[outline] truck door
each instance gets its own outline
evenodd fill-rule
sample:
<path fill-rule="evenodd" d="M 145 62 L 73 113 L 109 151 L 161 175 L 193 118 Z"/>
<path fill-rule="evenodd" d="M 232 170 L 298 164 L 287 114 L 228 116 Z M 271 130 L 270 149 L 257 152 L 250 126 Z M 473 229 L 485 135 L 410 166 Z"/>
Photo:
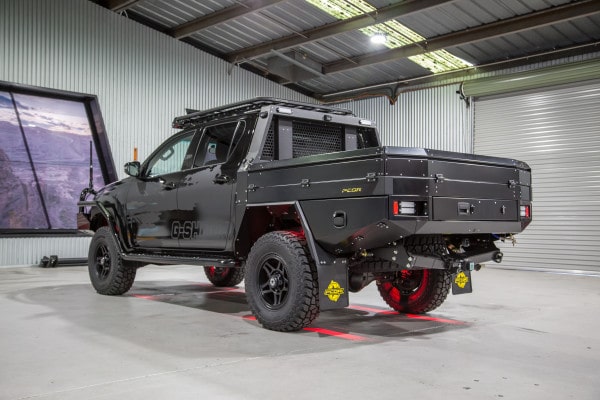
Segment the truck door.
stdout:
<path fill-rule="evenodd" d="M 180 214 L 183 218 L 180 222 L 182 232 L 179 236 L 180 247 L 192 249 L 225 250 L 232 234 L 233 220 L 233 207 L 235 195 L 234 191 L 239 161 L 235 160 L 236 146 L 246 131 L 246 120 L 236 120 L 210 125 L 205 128 L 197 148 L 193 166 L 183 177 L 178 189 L 178 203 Z"/>
<path fill-rule="evenodd" d="M 127 199 L 127 222 L 136 247 L 145 248 L 178 248 L 178 235 L 173 233 L 174 224 L 179 220 L 177 205 L 177 190 L 182 178 L 184 166 L 193 157 L 192 142 L 196 131 L 187 131 L 175 136 L 164 143 L 153 153 L 144 165 L 141 175 L 131 187 L 128 192 Z"/>

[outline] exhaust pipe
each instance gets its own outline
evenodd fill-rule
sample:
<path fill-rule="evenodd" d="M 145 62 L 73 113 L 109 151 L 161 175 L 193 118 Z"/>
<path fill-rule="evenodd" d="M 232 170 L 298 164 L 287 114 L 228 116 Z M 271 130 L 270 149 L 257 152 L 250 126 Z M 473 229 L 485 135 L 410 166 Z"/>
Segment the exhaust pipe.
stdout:
<path fill-rule="evenodd" d="M 497 263 L 501 263 L 503 258 L 503 253 L 499 251 L 497 252 L 495 252 L 493 256 L 493 261 Z"/>

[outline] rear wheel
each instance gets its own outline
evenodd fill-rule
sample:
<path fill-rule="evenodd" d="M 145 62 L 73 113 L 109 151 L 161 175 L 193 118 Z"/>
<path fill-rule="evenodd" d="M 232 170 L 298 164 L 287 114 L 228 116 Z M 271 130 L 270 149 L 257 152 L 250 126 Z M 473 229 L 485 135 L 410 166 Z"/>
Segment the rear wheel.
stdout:
<path fill-rule="evenodd" d="M 268 329 L 278 331 L 295 331 L 311 324 L 319 314 L 318 293 L 318 285 L 316 268 L 308 252 L 304 238 L 293 232 L 278 231 L 268 233 L 258 239 L 252 248 L 247 260 L 246 291 L 248 302 L 253 313 L 261 324 Z"/>
<path fill-rule="evenodd" d="M 122 260 L 117 245 L 116 240 L 108 227 L 101 227 L 96 232 L 91 242 L 88 257 L 88 269 L 92 285 L 98 293 L 105 295 L 120 295 L 128 291 L 131 287 L 135 279 L 137 264 L 127 264 Z"/>
<path fill-rule="evenodd" d="M 380 294 L 383 299 L 390 307 L 399 312 L 419 314 L 434 310 L 442 304 L 447 297 L 451 284 L 451 275 L 444 270 L 422 269 L 418 270 L 403 271 L 399 272 L 392 277 L 387 277 L 384 279 L 377 280 L 377 286 Z"/>
<path fill-rule="evenodd" d="M 219 287 L 232 287 L 238 285 L 244 279 L 245 269 L 244 267 L 235 268 L 229 267 L 222 267 L 208 266 L 203 268 L 208 279 L 214 286 Z"/>

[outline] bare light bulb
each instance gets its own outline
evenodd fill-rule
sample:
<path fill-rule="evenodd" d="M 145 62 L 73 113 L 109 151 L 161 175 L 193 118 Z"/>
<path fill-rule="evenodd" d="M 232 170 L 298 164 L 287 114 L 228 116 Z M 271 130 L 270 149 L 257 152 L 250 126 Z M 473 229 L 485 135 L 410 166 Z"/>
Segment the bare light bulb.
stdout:
<path fill-rule="evenodd" d="M 376 33 L 372 35 L 370 39 L 372 43 L 377 44 L 385 44 L 387 40 L 387 38 L 385 34 L 381 33 Z"/>

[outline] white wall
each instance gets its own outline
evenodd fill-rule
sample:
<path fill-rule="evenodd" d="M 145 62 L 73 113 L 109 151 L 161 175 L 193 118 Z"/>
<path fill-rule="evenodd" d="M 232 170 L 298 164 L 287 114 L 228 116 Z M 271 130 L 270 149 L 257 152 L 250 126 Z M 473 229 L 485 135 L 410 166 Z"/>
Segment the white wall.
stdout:
<path fill-rule="evenodd" d="M 1 0 L 0 5 L 0 80 L 35 86 L 97 95 L 102 112 L 117 171 L 122 178 L 122 165 L 131 159 L 134 147 L 138 147 L 141 160 L 174 131 L 170 128 L 173 117 L 184 113 L 185 108 L 203 109 L 259 96 L 271 96 L 306 101 L 311 99 L 237 67 L 229 76 L 226 62 L 158 32 L 111 12 L 88 1 L 76 0 Z M 0 238 L 0 265 L 36 265 L 44 255 L 56 254 L 64 258 L 86 257 L 89 239 L 48 237 L 30 239 Z M 74 202 L 72 212 L 78 211 Z"/>
<path fill-rule="evenodd" d="M 394 106 L 390 104 L 387 98 L 380 97 L 341 104 L 341 106 L 354 110 L 357 115 L 374 120 L 377 125 L 383 145 L 392 146 L 419 147 L 451 151 L 472 153 L 472 113 L 456 92 L 459 88 L 458 84 L 435 87 L 422 90 L 402 93 Z"/>
<path fill-rule="evenodd" d="M 0 80 L 30 85 L 97 95 L 102 112 L 117 171 L 122 178 L 122 165 L 131 159 L 133 148 L 138 147 L 141 160 L 174 131 L 170 127 L 174 116 L 182 114 L 185 108 L 204 109 L 257 96 L 272 96 L 305 101 L 313 100 L 249 72 L 235 68 L 229 76 L 227 63 L 188 45 L 109 11 L 88 1 L 78 0 L 0 0 Z M 424 147 L 469 153 L 472 149 L 471 112 L 456 94 L 457 84 L 401 94 L 396 105 L 391 106 L 384 97 L 357 101 L 339 105 L 354 110 L 356 114 L 376 121 L 385 145 Z M 64 258 L 86 257 L 89 239 L 69 239 L 55 237 L 30 239 L 0 239 L 0 265 L 37 264 L 43 255 L 55 254 Z"/>

